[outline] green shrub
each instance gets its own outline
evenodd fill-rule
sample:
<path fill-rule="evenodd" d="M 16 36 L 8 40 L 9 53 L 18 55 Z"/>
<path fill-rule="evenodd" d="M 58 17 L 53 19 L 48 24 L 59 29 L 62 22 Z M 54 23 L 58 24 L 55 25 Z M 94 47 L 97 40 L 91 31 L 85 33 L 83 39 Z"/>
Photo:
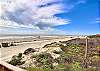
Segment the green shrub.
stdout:
<path fill-rule="evenodd" d="M 67 51 L 68 49 L 68 47 L 63 45 L 60 45 L 60 47 L 62 50 L 63 51 Z"/>
<path fill-rule="evenodd" d="M 73 61 L 73 55 L 66 53 L 68 52 L 64 52 L 59 56 L 61 57 L 59 57 L 55 60 L 59 63 L 72 63 Z"/>
<path fill-rule="evenodd" d="M 22 53 L 19 53 L 17 57 L 22 58 Z"/>
<path fill-rule="evenodd" d="M 85 71 L 82 67 L 79 62 L 75 62 L 75 63 L 71 65 L 71 69 L 69 70 L 74 71 Z"/>
<path fill-rule="evenodd" d="M 60 64 L 55 67 L 54 71 L 85 71 L 81 66 L 79 62 L 77 62 L 73 64 L 65 64 L 67 63 L 63 64 Z"/>
<path fill-rule="evenodd" d="M 43 69 L 38 67 L 31 67 L 26 70 L 28 71 L 43 71 Z"/>
<path fill-rule="evenodd" d="M 87 37 L 91 38 L 95 38 L 97 36 L 95 35 L 91 35 Z"/>
<path fill-rule="evenodd" d="M 96 71 L 96 67 L 90 67 L 92 68 L 87 68 L 86 71 Z"/>
<path fill-rule="evenodd" d="M 50 68 L 48 68 L 44 67 L 46 68 L 40 67 L 31 67 L 26 70 L 28 71 L 54 71 Z"/>
<path fill-rule="evenodd" d="M 22 59 L 22 53 L 19 53 L 18 56 L 14 55 L 11 60 L 12 61 L 7 62 L 10 64 L 16 66 L 17 65 L 21 65 L 25 63 L 25 61 L 21 61 Z"/>
<path fill-rule="evenodd" d="M 53 56 L 52 58 L 51 54 L 47 53 L 42 53 L 40 54 L 35 57 L 37 62 L 43 63 L 42 64 L 42 66 L 45 67 L 50 68 L 48 67 L 53 68 L 53 64 L 52 66 L 53 60 Z"/>
<path fill-rule="evenodd" d="M 60 45 L 62 46 L 60 46 L 61 48 L 64 52 L 69 52 L 67 51 L 74 53 L 72 54 L 76 54 L 80 52 L 80 46 L 76 44 L 69 43 L 68 45 L 67 43 L 67 46 Z"/>
<path fill-rule="evenodd" d="M 36 58 L 38 56 L 36 55 L 32 55 L 32 58 Z"/>
<path fill-rule="evenodd" d="M 66 49 L 65 48 L 68 50 L 63 50 L 65 51 L 61 53 L 59 58 L 58 58 L 55 60 L 59 63 L 72 63 L 76 61 L 82 61 L 79 59 L 82 59 L 82 56 L 80 56 L 81 52 L 81 47 L 79 45 L 70 43 L 66 46 L 60 48 L 62 48 Z"/>
<path fill-rule="evenodd" d="M 64 64 L 60 64 L 56 66 L 54 70 L 55 71 L 65 71 L 66 68 Z"/>

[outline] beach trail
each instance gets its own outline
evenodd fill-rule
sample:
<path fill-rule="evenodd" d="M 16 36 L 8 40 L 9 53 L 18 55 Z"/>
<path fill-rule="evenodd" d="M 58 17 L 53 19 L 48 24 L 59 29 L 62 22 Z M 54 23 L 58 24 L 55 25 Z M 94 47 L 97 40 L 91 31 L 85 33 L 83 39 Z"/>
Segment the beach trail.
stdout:
<path fill-rule="evenodd" d="M 5 47 L 1 48 L 0 49 L 0 60 L 6 61 L 10 59 L 13 55 L 15 55 L 19 53 L 23 53 L 27 48 L 41 48 L 45 45 L 53 42 L 64 41 L 70 40 L 76 38 L 74 37 L 75 38 L 70 38 L 66 37 L 68 38 L 64 37 L 62 38 L 53 38 L 44 40 L 44 39 L 39 40 L 30 42 L 22 42 L 17 45 L 18 46 L 14 46 L 3 48 Z"/>

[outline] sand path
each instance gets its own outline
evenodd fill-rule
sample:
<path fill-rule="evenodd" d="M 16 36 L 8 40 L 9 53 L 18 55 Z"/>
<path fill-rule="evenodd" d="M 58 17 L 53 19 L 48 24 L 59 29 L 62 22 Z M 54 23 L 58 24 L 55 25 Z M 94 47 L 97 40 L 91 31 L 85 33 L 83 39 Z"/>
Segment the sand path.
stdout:
<path fill-rule="evenodd" d="M 0 60 L 1 60 L 5 61 L 9 59 L 14 55 L 19 54 L 17 53 L 22 53 L 28 48 L 40 48 L 49 43 L 61 41 L 65 41 L 70 40 L 75 38 L 62 38 L 56 39 L 58 38 L 54 39 L 55 38 L 47 40 L 42 40 L 31 42 L 25 42 L 20 44 L 16 46 L 13 46 L 5 48 L 0 48 L 0 53 L 1 51 L 0 56 Z"/>

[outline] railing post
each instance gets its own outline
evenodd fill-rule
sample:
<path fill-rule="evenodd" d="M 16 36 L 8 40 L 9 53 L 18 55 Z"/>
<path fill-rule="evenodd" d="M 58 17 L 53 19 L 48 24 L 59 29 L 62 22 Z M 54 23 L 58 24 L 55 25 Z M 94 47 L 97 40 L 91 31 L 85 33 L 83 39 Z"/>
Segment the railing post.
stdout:
<path fill-rule="evenodd" d="M 85 59 L 87 59 L 87 55 L 88 49 L 88 38 L 86 36 L 86 42 L 85 53 Z"/>
<path fill-rule="evenodd" d="M 88 39 L 87 35 L 85 40 L 86 44 L 85 50 L 84 61 L 84 67 L 87 68 L 87 59 L 88 47 Z"/>

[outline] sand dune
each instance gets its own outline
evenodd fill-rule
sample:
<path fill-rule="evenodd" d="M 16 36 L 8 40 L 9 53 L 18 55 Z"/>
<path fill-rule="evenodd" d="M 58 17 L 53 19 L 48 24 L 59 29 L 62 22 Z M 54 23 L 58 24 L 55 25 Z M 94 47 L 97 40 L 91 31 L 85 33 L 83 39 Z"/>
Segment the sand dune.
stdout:
<path fill-rule="evenodd" d="M 23 53 L 27 48 L 42 48 L 45 45 L 49 43 L 52 43 L 52 42 L 58 42 L 58 41 L 67 41 L 67 40 L 70 40 L 76 38 L 75 36 L 74 38 L 70 38 L 70 37 L 63 36 L 61 37 L 61 36 L 58 36 L 58 37 L 57 36 L 56 37 L 53 36 L 53 37 L 42 37 L 41 39 L 32 39 L 32 38 L 30 39 L 30 38 L 27 38 L 27 39 L 14 39 L 14 38 L 11 40 L 10 38 L 9 40 L 8 39 L 4 39 L 7 40 L 10 42 L 13 40 L 13 41 L 22 41 L 22 42 L 19 43 L 16 46 L 6 47 L 5 49 L 4 47 L 0 48 L 0 51 L 1 53 L 0 53 L 0 60 L 3 60 L 3 61 L 9 60 L 12 56 L 18 54 L 18 53 Z M 3 41 L 4 42 L 4 40 Z M 23 41 L 23 40 L 25 40 Z M 36 41 L 36 40 L 38 40 Z M 35 41 L 34 40 L 35 40 Z M 6 41 L 5 42 L 6 42 Z M 25 41 L 25 42 L 24 42 Z"/>

